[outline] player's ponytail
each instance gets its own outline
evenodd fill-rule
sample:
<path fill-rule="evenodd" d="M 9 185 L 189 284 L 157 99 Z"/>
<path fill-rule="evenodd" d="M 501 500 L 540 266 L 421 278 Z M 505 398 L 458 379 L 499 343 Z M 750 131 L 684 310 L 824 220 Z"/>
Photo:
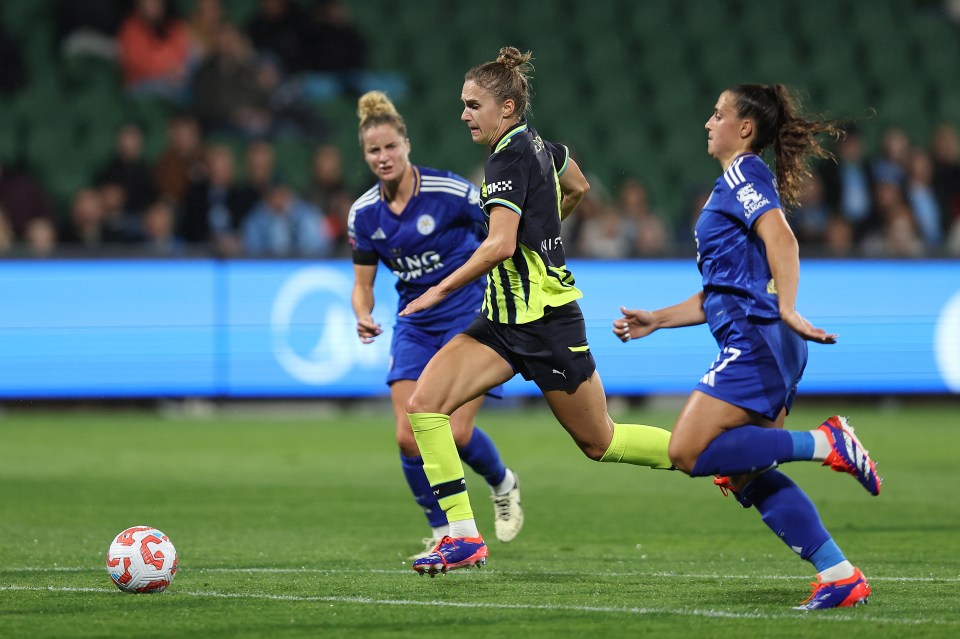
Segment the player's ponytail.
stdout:
<path fill-rule="evenodd" d="M 530 75 L 533 70 L 532 59 L 532 52 L 521 53 L 519 49 L 511 46 L 500 48 L 497 59 L 474 67 L 465 74 L 465 81 L 474 81 L 477 85 L 493 94 L 499 105 L 508 99 L 513 100 L 516 106 L 515 112 L 519 118 L 525 116 L 530 108 Z"/>
<path fill-rule="evenodd" d="M 394 127 L 402 137 L 407 138 L 407 131 L 405 121 L 396 109 L 394 105 L 384 93 L 379 91 L 371 91 L 364 94 L 359 98 L 357 112 L 359 120 L 359 131 L 362 145 L 362 135 L 364 131 L 371 127 L 383 124 L 388 124 Z"/>
<path fill-rule="evenodd" d="M 772 143 L 779 191 L 782 202 L 789 207 L 798 205 L 805 178 L 809 177 L 808 160 L 812 157 L 831 157 L 830 153 L 821 146 L 817 136 L 825 133 L 838 140 L 844 135 L 838 121 L 808 116 L 802 113 L 799 99 L 784 85 L 742 84 L 728 90 L 734 94 L 738 117 L 751 119 L 754 124 L 754 135 L 751 145 L 751 151 L 760 155 Z"/>

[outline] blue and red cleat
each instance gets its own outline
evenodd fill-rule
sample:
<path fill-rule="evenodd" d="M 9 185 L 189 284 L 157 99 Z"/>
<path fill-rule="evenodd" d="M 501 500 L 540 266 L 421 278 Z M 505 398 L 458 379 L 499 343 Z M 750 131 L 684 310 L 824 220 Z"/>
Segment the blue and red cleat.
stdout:
<path fill-rule="evenodd" d="M 465 537 L 455 538 L 444 536 L 430 554 L 413 562 L 413 570 L 421 575 L 428 574 L 432 577 L 456 569 L 475 566 L 481 567 L 485 564 L 488 553 L 487 547 L 481 536 L 470 538 Z"/>
<path fill-rule="evenodd" d="M 852 607 L 867 603 L 867 598 L 871 593 L 871 589 L 860 569 L 856 567 L 852 576 L 846 579 L 829 582 L 823 582 L 819 576 L 816 582 L 811 584 L 813 591 L 810 597 L 794 609 L 801 610 L 811 610 L 844 607 Z"/>
<path fill-rule="evenodd" d="M 832 450 L 823 462 L 823 466 L 829 466 L 835 471 L 848 473 L 856 477 L 868 492 L 876 497 L 880 492 L 882 480 L 877 474 L 875 464 L 870 458 L 868 452 L 862 445 L 854 434 L 854 429 L 850 427 L 845 417 L 833 416 L 828 419 L 817 429 L 825 433 Z"/>

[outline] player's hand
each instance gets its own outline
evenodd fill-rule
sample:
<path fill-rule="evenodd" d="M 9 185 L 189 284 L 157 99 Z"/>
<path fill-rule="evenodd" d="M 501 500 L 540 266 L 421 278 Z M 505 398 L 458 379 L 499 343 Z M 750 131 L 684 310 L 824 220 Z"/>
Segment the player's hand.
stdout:
<path fill-rule="evenodd" d="M 420 311 L 425 310 L 441 302 L 447 296 L 436 286 L 430 288 L 419 297 L 409 303 L 399 314 L 400 317 L 404 317 Z"/>
<path fill-rule="evenodd" d="M 789 310 L 791 311 L 781 312 L 781 318 L 792 330 L 806 340 L 824 344 L 835 344 L 839 335 L 827 333 L 824 329 L 815 327 L 794 309 Z"/>
<path fill-rule="evenodd" d="M 623 317 L 613 322 L 613 332 L 621 341 L 625 343 L 634 338 L 641 338 L 650 334 L 656 330 L 655 322 L 652 311 L 642 310 L 629 310 L 622 306 L 620 308 Z"/>
<path fill-rule="evenodd" d="M 375 322 L 371 316 L 367 315 L 368 316 L 359 317 L 357 323 L 357 332 L 360 339 L 365 345 L 373 342 L 375 337 L 379 336 L 383 332 L 381 326 Z"/>

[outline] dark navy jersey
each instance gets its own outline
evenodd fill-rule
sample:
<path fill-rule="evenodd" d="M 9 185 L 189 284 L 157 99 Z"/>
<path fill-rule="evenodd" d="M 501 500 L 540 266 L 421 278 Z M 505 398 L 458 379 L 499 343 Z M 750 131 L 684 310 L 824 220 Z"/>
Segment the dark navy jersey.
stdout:
<path fill-rule="evenodd" d="M 458 175 L 425 167 L 412 166 L 415 182 L 413 195 L 402 212 L 397 214 L 390 210 L 379 183 L 362 195 L 350 209 L 348 223 L 349 240 L 353 249 L 354 264 L 376 265 L 379 260 L 397 276 L 396 290 L 399 294 L 399 310 L 465 263 L 485 237 L 485 224 L 477 188 Z M 466 316 L 475 316 L 480 310 L 484 286 L 483 278 L 452 293 L 441 303 L 426 310 L 397 320 L 440 330 Z"/>
<path fill-rule="evenodd" d="M 520 216 L 516 252 L 488 274 L 482 312 L 491 321 L 508 324 L 523 324 L 542 318 L 545 308 L 562 306 L 582 296 L 574 284 L 573 274 L 567 269 L 560 233 L 560 194 L 559 177 L 566 170 L 569 160 L 569 151 L 565 146 L 545 141 L 522 119 L 499 139 L 485 162 L 481 199 L 486 218 L 494 207 L 503 206 Z"/>
<path fill-rule="evenodd" d="M 748 316 L 775 319 L 780 317 L 777 293 L 767 259 L 764 244 L 753 228 L 757 220 L 768 211 L 781 208 L 775 177 L 760 157 L 749 153 L 737 157 L 716 182 L 710 197 L 703 208 L 696 225 L 697 258 L 704 290 L 732 293 Z M 707 308 L 707 322 L 715 322 Z"/>

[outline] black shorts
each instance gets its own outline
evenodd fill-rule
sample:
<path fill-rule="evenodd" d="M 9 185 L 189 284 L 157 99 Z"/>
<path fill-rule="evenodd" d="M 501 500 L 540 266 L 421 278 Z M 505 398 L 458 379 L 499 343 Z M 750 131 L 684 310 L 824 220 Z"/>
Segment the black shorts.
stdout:
<path fill-rule="evenodd" d="M 477 318 L 462 332 L 494 350 L 527 380 L 533 380 L 542 391 L 560 390 L 574 391 L 595 372 L 596 366 L 586 338 L 585 324 L 581 310 L 576 302 L 571 302 L 560 307 L 548 309 L 543 318 L 524 324 L 506 324 L 496 323 L 483 316 Z"/>

